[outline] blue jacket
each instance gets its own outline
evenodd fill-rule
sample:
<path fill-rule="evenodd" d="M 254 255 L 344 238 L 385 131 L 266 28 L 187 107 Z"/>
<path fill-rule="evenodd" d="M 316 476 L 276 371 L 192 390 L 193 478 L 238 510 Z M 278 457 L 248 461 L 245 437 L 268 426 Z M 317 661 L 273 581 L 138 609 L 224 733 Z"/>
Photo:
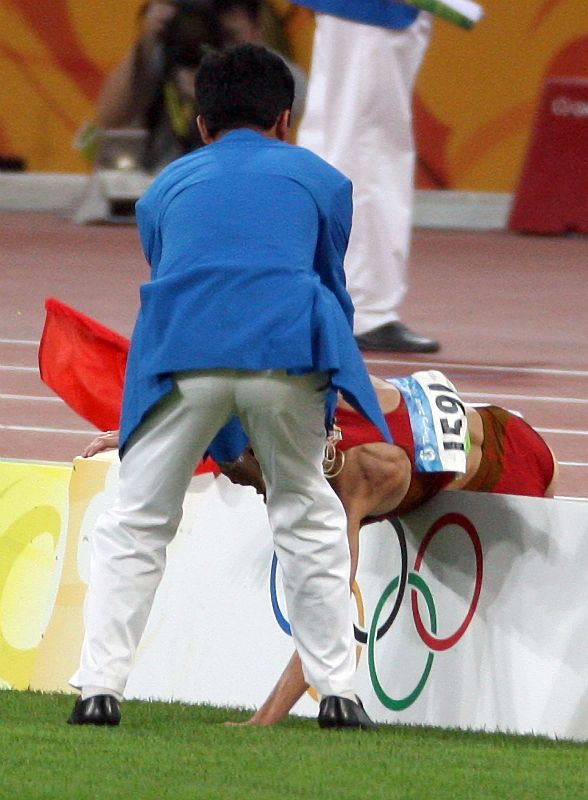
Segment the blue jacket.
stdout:
<path fill-rule="evenodd" d="M 296 4 L 310 8 L 315 11 L 362 23 L 395 29 L 402 29 L 408 27 L 416 18 L 419 13 L 418 9 L 405 3 L 388 0 L 295 0 Z"/>
<path fill-rule="evenodd" d="M 226 133 L 221 139 L 173 162 L 160 174 L 136 205 L 137 222 L 144 252 L 151 267 L 151 280 L 141 287 L 141 307 L 133 334 L 126 374 L 121 425 L 121 449 L 151 408 L 174 387 L 170 373 L 184 370 L 221 368 L 251 370 L 285 369 L 294 374 L 321 370 L 331 373 L 332 390 L 326 411 L 327 425 L 332 415 L 338 389 L 390 439 L 388 430 L 352 333 L 353 306 L 345 287 L 343 260 L 350 232 L 352 209 L 351 181 L 310 151 L 274 140 L 247 128 Z M 237 456 L 244 443 L 224 433 L 222 449 L 211 450 L 220 461 Z"/>

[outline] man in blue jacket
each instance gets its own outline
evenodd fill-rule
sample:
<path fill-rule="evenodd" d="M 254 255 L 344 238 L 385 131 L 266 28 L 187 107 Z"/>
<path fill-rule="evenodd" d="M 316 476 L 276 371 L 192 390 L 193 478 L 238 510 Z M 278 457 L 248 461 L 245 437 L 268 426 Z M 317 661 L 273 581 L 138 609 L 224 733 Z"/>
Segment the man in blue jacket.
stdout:
<path fill-rule="evenodd" d="M 197 77 L 198 125 L 206 146 L 171 163 L 136 205 L 141 244 L 151 268 L 151 280 L 141 287 L 141 306 L 133 335 L 126 374 L 121 427 L 119 493 L 115 506 L 98 520 L 92 539 L 92 566 L 86 606 L 86 631 L 79 669 L 70 682 L 82 691 L 68 722 L 75 724 L 119 724 L 122 694 L 165 566 L 165 552 L 179 525 L 184 495 L 195 467 L 220 429 L 213 453 L 227 459 L 241 452 L 243 435 L 235 421 L 238 417 L 250 439 L 266 480 L 268 515 L 283 572 L 287 605 L 306 680 L 321 694 L 320 726 L 366 728 L 374 726 L 353 692 L 354 660 L 352 619 L 348 583 L 350 561 L 344 509 L 322 473 L 326 425 L 330 424 L 338 389 L 391 439 L 352 333 L 352 305 L 345 289 L 343 260 L 351 225 L 351 185 L 348 179 L 309 151 L 285 143 L 294 91 L 292 75 L 282 60 L 262 47 L 246 45 L 204 58 Z"/>
<path fill-rule="evenodd" d="M 400 322 L 399 308 L 407 292 L 407 262 L 409 254 L 413 206 L 415 155 L 412 125 L 412 103 L 415 80 L 430 38 L 431 16 L 405 3 L 388 0 L 295 0 L 298 4 L 316 10 L 316 27 L 305 109 L 297 137 L 298 144 L 309 148 L 350 177 L 354 187 L 354 222 L 345 266 L 350 294 L 355 306 L 355 332 L 361 349 L 403 352 L 434 352 L 440 348 L 436 341 L 416 334 Z"/>

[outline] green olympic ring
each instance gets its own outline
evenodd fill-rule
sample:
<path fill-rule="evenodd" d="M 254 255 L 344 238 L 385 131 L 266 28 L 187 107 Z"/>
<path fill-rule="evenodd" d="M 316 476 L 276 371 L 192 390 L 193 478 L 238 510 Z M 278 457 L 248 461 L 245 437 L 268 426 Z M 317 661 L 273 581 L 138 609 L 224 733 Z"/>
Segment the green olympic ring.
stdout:
<path fill-rule="evenodd" d="M 399 581 L 399 575 L 390 582 L 386 588 L 376 607 L 370 628 L 368 642 L 368 661 L 370 677 L 377 697 L 385 707 L 394 711 L 400 711 L 409 707 L 418 697 L 422 691 L 428 678 L 434 658 L 434 653 L 429 652 L 423 673 L 414 690 L 402 699 L 395 699 L 389 696 L 380 684 L 376 670 L 374 649 L 377 637 L 378 623 L 379 616 L 387 599 L 397 588 Z M 432 595 L 427 585 L 418 573 L 411 572 L 408 576 L 408 584 L 420 590 L 424 597 L 427 605 L 430 621 L 430 626 L 433 633 L 437 633 L 437 623 L 435 606 Z"/>

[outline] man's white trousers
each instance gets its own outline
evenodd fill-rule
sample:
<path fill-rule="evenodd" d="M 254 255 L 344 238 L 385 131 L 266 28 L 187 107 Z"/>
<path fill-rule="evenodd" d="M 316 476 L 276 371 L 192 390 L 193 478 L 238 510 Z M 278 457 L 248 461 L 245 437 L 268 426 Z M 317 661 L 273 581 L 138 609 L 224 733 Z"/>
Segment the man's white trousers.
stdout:
<path fill-rule="evenodd" d="M 407 291 L 407 270 L 413 210 L 415 154 L 412 123 L 412 99 L 415 80 L 430 38 L 431 22 L 429 14 L 421 13 L 407 29 L 395 30 L 355 22 L 324 14 L 317 14 L 313 52 L 305 110 L 297 135 L 297 143 L 314 151 L 350 178 L 353 183 L 354 212 L 351 236 L 345 264 L 349 292 L 356 308 L 354 333 L 361 334 L 398 318 L 398 309 Z"/>
<path fill-rule="evenodd" d="M 217 431 L 235 414 L 239 415 L 261 465 L 267 488 L 267 510 L 277 555 L 283 572 L 285 597 L 293 635 L 308 682 L 322 695 L 351 692 L 355 669 L 349 580 L 350 561 L 344 509 L 323 475 L 325 375 L 288 376 L 284 371 L 256 372 L 217 370 L 177 374 L 177 387 L 148 418 L 133 437 L 123 457 L 119 477 L 119 497 L 114 507 L 101 516 L 93 533 L 90 579 L 85 610 L 86 632 L 79 671 L 70 679 L 73 687 L 103 687 L 122 694 L 165 567 L 166 550 L 180 523 L 184 496 L 195 467 Z M 235 677 L 238 672 L 236 651 Z"/>

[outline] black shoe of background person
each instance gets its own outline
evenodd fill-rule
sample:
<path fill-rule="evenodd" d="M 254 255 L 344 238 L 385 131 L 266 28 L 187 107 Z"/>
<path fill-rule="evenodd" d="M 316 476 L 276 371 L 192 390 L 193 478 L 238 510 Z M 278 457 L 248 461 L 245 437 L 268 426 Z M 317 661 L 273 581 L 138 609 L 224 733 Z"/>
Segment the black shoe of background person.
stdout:
<path fill-rule="evenodd" d="M 399 322 L 392 322 L 362 334 L 354 336 L 360 350 L 377 351 L 426 353 L 439 352 L 440 346 L 439 342 L 418 335 Z"/>
<path fill-rule="evenodd" d="M 88 724 L 102 726 L 104 725 L 113 726 L 119 725 L 121 718 L 120 702 L 112 695 L 104 694 L 106 695 L 96 695 L 83 700 L 79 696 L 70 717 L 67 719 L 68 724 L 86 725 Z"/>
<path fill-rule="evenodd" d="M 319 708 L 318 723 L 321 728 L 340 729 L 377 729 L 378 726 L 371 720 L 365 711 L 361 702 L 358 697 L 356 702 L 346 698 L 334 695 L 322 697 Z"/>

